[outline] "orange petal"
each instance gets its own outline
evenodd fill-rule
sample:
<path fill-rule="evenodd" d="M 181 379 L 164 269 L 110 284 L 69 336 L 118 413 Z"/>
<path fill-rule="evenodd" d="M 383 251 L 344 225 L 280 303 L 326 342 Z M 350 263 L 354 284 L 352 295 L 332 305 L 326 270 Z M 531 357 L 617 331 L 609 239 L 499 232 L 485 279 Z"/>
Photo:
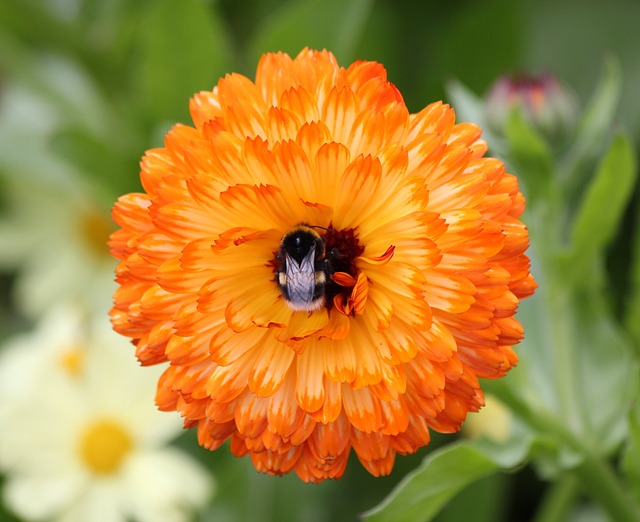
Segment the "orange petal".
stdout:
<path fill-rule="evenodd" d="M 358 276 L 356 284 L 349 299 L 351 307 L 356 315 L 363 315 L 367 301 L 369 285 L 367 277 L 362 272 Z"/>
<path fill-rule="evenodd" d="M 216 366 L 210 376 L 206 385 L 206 392 L 213 399 L 219 402 L 228 402 L 239 396 L 248 384 L 249 371 L 253 366 L 254 361 L 258 354 L 256 350 L 250 350 L 241 357 L 234 363 L 227 367 Z"/>
<path fill-rule="evenodd" d="M 269 429 L 282 437 L 290 438 L 294 433 L 302 424 L 307 414 L 300 408 L 295 400 L 295 396 L 296 376 L 294 368 L 290 368 L 289 372 L 285 378 L 281 387 L 270 398 L 269 406 L 267 410 L 267 416 Z"/>
<path fill-rule="evenodd" d="M 348 143 L 349 135 L 357 113 L 357 101 L 353 93 L 349 88 L 336 86 L 331 89 L 326 96 L 321 112 L 321 119 L 330 131 L 333 141 L 340 143 Z"/>
<path fill-rule="evenodd" d="M 225 423 L 230 421 L 234 421 L 237 399 L 226 403 L 219 403 L 212 401 L 208 401 L 205 412 L 205 416 L 215 423 Z"/>
<path fill-rule="evenodd" d="M 376 397 L 382 401 L 395 401 L 407 391 L 407 381 L 405 365 L 400 365 L 394 366 L 385 364 L 381 364 L 381 368 L 383 373 L 383 378 L 379 383 L 368 386 Z"/>
<path fill-rule="evenodd" d="M 360 224 L 365 223 L 374 215 L 379 212 L 377 191 L 382 173 L 381 165 L 378 158 L 367 155 L 358 157 L 349 165 L 340 179 L 337 191 L 337 199 L 334 205 L 334 225 L 340 228 L 357 228 Z"/>
<path fill-rule="evenodd" d="M 395 249 L 395 245 L 390 245 L 386 251 L 381 256 L 373 257 L 362 257 L 362 261 L 372 264 L 376 264 L 385 265 L 392 259 Z"/>
<path fill-rule="evenodd" d="M 366 304 L 368 293 L 368 281 L 366 277 L 363 273 L 360 273 L 350 296 L 345 298 L 346 297 L 342 294 L 335 295 L 333 303 L 337 311 L 346 316 L 363 315 Z M 340 280 L 346 282 L 350 280 L 341 276 Z"/>
<path fill-rule="evenodd" d="M 298 446 L 302 445 L 308 439 L 315 428 L 317 422 L 309 415 L 305 413 L 304 418 L 301 424 L 295 429 L 290 438 L 291 445 Z"/>
<path fill-rule="evenodd" d="M 272 451 L 265 451 L 258 453 L 251 453 L 250 457 L 253 464 L 257 471 L 275 475 L 282 475 L 290 472 L 295 467 L 303 452 L 304 446 L 293 446 L 285 453 L 280 453 Z"/>
<path fill-rule="evenodd" d="M 289 347 L 281 343 L 275 342 L 269 336 L 258 348 L 259 354 L 256 358 L 254 365 L 249 374 L 249 387 L 252 392 L 261 397 L 268 397 L 274 394 L 281 386 L 294 360 L 295 352 Z"/>
<path fill-rule="evenodd" d="M 377 331 L 383 331 L 390 327 L 392 318 L 394 314 L 393 302 L 389 296 L 372 285 L 368 289 L 369 294 L 368 305 L 366 311 L 363 315 L 368 322 L 371 328 Z"/>
<path fill-rule="evenodd" d="M 424 274 L 426 280 L 425 297 L 430 307 L 453 313 L 460 313 L 466 311 L 475 302 L 476 287 L 466 278 L 462 275 L 447 273 L 443 273 L 437 270 L 433 270 Z"/>
<path fill-rule="evenodd" d="M 208 340 L 207 336 L 202 335 L 191 337 L 181 337 L 174 335 L 168 341 L 165 352 L 172 364 L 188 366 L 209 358 Z"/>
<path fill-rule="evenodd" d="M 228 366 L 234 363 L 257 345 L 264 343 L 264 337 L 270 334 L 263 330 L 254 328 L 241 332 L 235 332 L 229 328 L 223 320 L 222 324 L 214 330 L 209 346 L 209 351 L 211 359 L 217 364 L 221 366 Z"/>
<path fill-rule="evenodd" d="M 268 109 L 265 125 L 266 135 L 267 141 L 273 143 L 291 140 L 295 138 L 299 128 L 304 121 L 300 116 L 302 116 L 285 108 L 272 106 Z"/>
<path fill-rule="evenodd" d="M 296 358 L 297 365 L 296 400 L 302 409 L 308 412 L 313 412 L 319 410 L 322 406 L 324 402 L 324 388 L 323 384 L 324 364 L 322 351 L 312 345 Z"/>
<path fill-rule="evenodd" d="M 354 154 L 373 155 L 377 155 L 383 146 L 385 141 L 386 133 L 385 116 L 380 112 L 370 107 L 358 113 L 350 130 L 348 139 L 345 143 Z"/>
<path fill-rule="evenodd" d="M 314 431 L 308 441 L 309 448 L 318 459 L 330 461 L 337 458 L 350 448 L 351 426 L 345 416 L 340 416 L 333 422 L 326 424 L 318 423 Z"/>
<path fill-rule="evenodd" d="M 231 436 L 238 432 L 234 421 L 221 424 L 212 422 L 207 419 L 202 419 L 197 423 L 198 431 L 198 443 L 205 448 L 213 451 L 223 445 L 226 440 Z"/>
<path fill-rule="evenodd" d="M 347 287 L 351 287 L 355 286 L 356 282 L 355 278 L 349 274 L 344 272 L 336 272 L 331 275 L 331 279 L 339 285 Z"/>
<path fill-rule="evenodd" d="M 290 340 L 300 340 L 308 337 L 318 332 L 324 328 L 328 321 L 328 314 L 326 308 L 322 308 L 311 313 L 305 312 L 292 312 L 288 324 L 285 328 L 280 329 L 275 332 L 275 339 L 281 342 L 286 342 Z"/>
<path fill-rule="evenodd" d="M 318 341 L 327 338 L 333 341 L 344 339 L 349 335 L 350 329 L 350 320 L 346 315 L 330 309 L 328 316 L 328 321 L 324 328 L 318 333 Z"/>
<path fill-rule="evenodd" d="M 365 461 L 373 461 L 383 458 L 389 453 L 390 447 L 390 436 L 378 432 L 370 433 L 364 432 L 358 429 L 351 429 L 351 440 L 353 447 L 359 458 Z"/>
<path fill-rule="evenodd" d="M 342 384 L 342 390 L 343 404 L 345 413 L 353 426 L 362 431 L 368 433 L 379 430 L 382 421 L 382 415 L 378 398 L 374 397 L 368 388 L 353 389 L 349 384 Z"/>
<path fill-rule="evenodd" d="M 266 111 L 266 105 L 254 83 L 244 76 L 233 73 L 218 82 L 217 89 L 219 102 L 222 107 L 226 127 L 235 134 L 241 136 L 264 136 L 264 115 Z"/>
<path fill-rule="evenodd" d="M 303 86 L 297 86 L 282 92 L 278 101 L 278 107 L 299 116 L 299 123 L 298 128 L 301 128 L 304 124 L 312 122 L 318 122 L 319 118 L 318 105 L 317 101 L 310 91 Z"/>
<path fill-rule="evenodd" d="M 412 414 L 406 431 L 391 438 L 390 445 L 399 453 L 404 455 L 414 453 L 420 448 L 429 444 L 430 438 L 429 424 L 427 419 Z"/>
<path fill-rule="evenodd" d="M 350 162 L 351 156 L 349 149 L 342 144 L 329 139 L 324 144 L 320 144 L 315 158 L 314 181 L 315 192 L 323 197 L 320 201 L 332 206 L 336 200 L 339 182 L 342 176 Z"/>
<path fill-rule="evenodd" d="M 275 168 L 278 174 L 279 185 L 282 189 L 289 208 L 300 200 L 311 201 L 317 201 L 317 194 L 313 190 L 314 185 L 309 159 L 300 145 L 293 141 L 287 141 L 274 144 L 272 150 L 274 160 Z M 297 223 L 294 221 L 289 223 L 290 227 Z"/>
<path fill-rule="evenodd" d="M 336 421 L 342 413 L 342 407 L 341 384 L 330 380 L 325 377 L 324 380 L 325 399 L 322 408 L 313 413 L 309 413 L 310 416 L 319 423 L 326 424 L 332 423 Z"/>
<path fill-rule="evenodd" d="M 352 344 L 355 356 L 356 366 L 355 379 L 352 384 L 356 388 L 367 386 L 378 383 L 382 380 L 383 372 L 381 367 L 384 363 L 380 359 L 375 347 L 384 340 L 377 332 L 372 332 L 368 331 L 365 324 L 360 321 L 353 321 L 352 328 L 353 335 L 348 339 Z"/>
<path fill-rule="evenodd" d="M 282 93 L 294 86 L 298 83 L 292 71 L 293 60 L 287 55 L 283 53 L 267 53 L 263 54 L 258 64 L 256 75 L 256 85 L 261 93 L 263 100 L 270 105 L 276 105 Z"/>
<path fill-rule="evenodd" d="M 409 422 L 409 411 L 407 403 L 402 398 L 392 401 L 380 401 L 382 416 L 382 425 L 380 429 L 380 433 L 390 435 L 396 435 L 406 430 Z"/>
<path fill-rule="evenodd" d="M 300 479 L 306 482 L 317 483 L 327 479 L 338 479 L 343 475 L 348 461 L 349 451 L 345 451 L 336 458 L 319 459 L 311 449 L 309 445 L 305 445 L 303 453 L 296 465 L 295 470 Z"/>
<path fill-rule="evenodd" d="M 384 341 L 376 346 L 378 354 L 385 363 L 392 365 L 396 365 L 410 361 L 414 358 L 418 348 L 418 339 L 421 333 L 400 319 L 395 319 L 390 327 L 380 333 Z"/>
<path fill-rule="evenodd" d="M 258 438 L 267 427 L 267 413 L 268 399 L 257 397 L 250 393 L 245 392 L 239 399 L 236 407 L 235 416 L 235 420 L 238 431 L 242 436 L 249 438 Z"/>
<path fill-rule="evenodd" d="M 365 460 L 359 457 L 358 458 L 360 462 L 366 470 L 374 476 L 377 477 L 390 475 L 394 465 L 396 452 L 392 448 L 384 457 L 374 460 Z"/>
<path fill-rule="evenodd" d="M 319 342 L 318 347 L 322 350 L 324 361 L 324 371 L 329 379 L 335 382 L 353 382 L 356 377 L 357 366 L 356 355 L 352 342 L 347 339 L 342 342 Z"/>
<path fill-rule="evenodd" d="M 197 128 L 201 128 L 206 121 L 212 120 L 221 115 L 220 106 L 216 92 L 202 91 L 193 96 L 190 101 L 189 106 L 191 117 Z"/>

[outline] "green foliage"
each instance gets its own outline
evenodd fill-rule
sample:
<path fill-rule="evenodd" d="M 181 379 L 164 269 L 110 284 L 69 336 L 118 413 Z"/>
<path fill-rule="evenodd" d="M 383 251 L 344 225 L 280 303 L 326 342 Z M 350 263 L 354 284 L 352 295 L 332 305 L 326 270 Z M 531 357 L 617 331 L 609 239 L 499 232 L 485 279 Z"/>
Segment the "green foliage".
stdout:
<path fill-rule="evenodd" d="M 540 134 L 531 125 L 527 124 L 521 111 L 515 109 L 510 115 L 505 129 L 510 162 L 525 184 L 525 194 L 533 202 L 553 198 L 551 181 L 554 174 L 554 170 L 552 154 L 548 144 Z"/>
<path fill-rule="evenodd" d="M 569 149 L 563 158 L 560 173 L 566 191 L 571 202 L 581 194 L 582 189 L 592 174 L 592 167 L 608 144 L 610 138 L 622 87 L 620 67 L 616 59 L 610 58 L 605 62 L 599 82 L 577 125 L 576 134 Z"/>
<path fill-rule="evenodd" d="M 636 500 L 640 503 L 640 404 L 636 404 L 630 413 L 630 436 L 623 453 L 622 464 L 622 470 L 631 486 L 631 490 Z"/>
<path fill-rule="evenodd" d="M 594 81 L 604 50 L 593 51 L 593 27 L 603 27 L 601 8 L 576 2 L 563 15 L 563 3 L 492 0 L 481 5 L 468 1 L 439 4 L 364 0 L 252 0 L 66 1 L 4 0 L 0 3 L 0 97 L 21 92 L 32 116 L 25 121 L 5 120 L 0 140 L 0 178 L 82 180 L 105 207 L 121 193 L 138 189 L 138 162 L 144 150 L 159 145 L 167 128 L 177 122 L 189 123 L 188 101 L 193 92 L 212 88 L 224 73 L 240 72 L 251 76 L 261 53 L 276 49 L 295 55 L 305 46 L 331 49 L 344 66 L 358 58 L 382 61 L 413 111 L 441 98 L 447 81 L 446 101 L 453 104 L 458 120 L 479 123 L 491 150 L 520 178 L 528 201 L 527 221 L 532 240 L 533 271 L 540 288 L 518 313 L 527 335 L 519 349 L 520 364 L 503 382 L 482 384 L 508 405 L 519 426 L 508 441 L 500 444 L 463 440 L 410 457 L 399 457 L 392 477 L 374 480 L 353 463 L 342 481 L 313 486 L 300 483 L 295 477 L 271 478 L 257 475 L 245 462 L 219 453 L 204 456 L 190 432 L 178 443 L 205 460 L 219 479 L 219 493 L 201 520 L 352 520 L 366 508 L 365 521 L 423 521 L 441 517 L 472 484 L 506 473 L 487 493 L 488 510 L 501 506 L 502 521 L 511 519 L 505 505 L 524 499 L 539 506 L 539 521 L 580 519 L 574 508 L 579 498 L 600 504 L 612 520 L 633 520 L 640 502 L 640 411 L 638 407 L 638 359 L 640 355 L 640 224 L 637 187 L 637 135 L 618 126 L 621 118 L 639 130 L 640 121 L 630 120 L 637 108 L 619 103 L 636 97 L 640 67 L 633 35 L 622 30 L 609 41 L 622 60 L 606 57 L 599 82 Z M 561 146 L 531 126 L 517 109 L 510 114 L 502 137 L 486 129 L 482 94 L 497 75 L 533 66 L 565 63 L 558 72 L 581 92 L 593 92 L 574 129 Z M 616 311 L 606 258 L 623 256 L 616 248 L 616 240 L 631 245 L 620 316 Z M 551 484 L 548 500 L 531 497 L 529 487 L 518 490 L 508 486 L 526 465 Z M 607 32 L 628 26 L 637 8 L 631 1 L 617 0 L 607 6 Z M 0 320 L 0 334 L 13 331 L 14 311 Z M 461 509 L 469 520 L 482 518 L 475 501 Z M 2 290 L 11 291 L 16 273 L 2 273 Z M 569 34 L 571 46 L 557 44 Z M 558 20 L 576 21 L 569 27 Z"/>
<path fill-rule="evenodd" d="M 547 451 L 532 452 L 528 457 L 541 474 L 559 485 L 568 477 L 577 477 L 578 483 L 603 505 L 613 520 L 635 520 L 639 509 L 629 501 L 629 488 L 635 490 L 637 418 L 632 416 L 631 427 L 628 418 L 638 394 L 638 359 L 628 332 L 621 327 L 620 319 L 614 316 L 605 261 L 614 239 L 620 232 L 623 217 L 633 196 L 637 178 L 636 150 L 629 136 L 612 125 L 621 82 L 616 62 L 606 61 L 600 82 L 566 149 L 554 147 L 547 137 L 535 131 L 516 107 L 509 116 L 505 130 L 506 143 L 501 152 L 508 165 L 522 177 L 529 198 L 528 219 L 532 233 L 533 272 L 539 285 L 535 296 L 523 303 L 519 316 L 528 335 L 522 345 L 520 366 L 503 382 L 490 387 L 534 433 L 547 435 Z M 550 520 L 565 519 L 577 493 L 574 486 L 561 489 L 565 498 L 558 504 L 556 495 L 550 495 L 549 507 L 542 505 L 541 516 L 554 516 Z M 624 463 L 631 483 L 625 484 L 607 465 L 608 459 L 619 452 L 628 440 Z M 463 110 L 481 112 L 480 102 L 459 85 L 454 85 L 453 96 L 463 101 Z"/>
<path fill-rule="evenodd" d="M 501 470 L 511 470 L 523 462 L 529 450 L 528 439 L 520 439 L 498 449 L 487 444 L 466 442 L 448 445 L 430 454 L 419 468 L 408 474 L 387 498 L 376 508 L 364 514 L 364 520 L 371 522 L 421 522 L 430 520 L 457 494 L 475 481 Z"/>
<path fill-rule="evenodd" d="M 257 62 L 262 53 L 272 51 L 282 51 L 294 56 L 304 47 L 316 49 L 330 49 L 342 63 L 349 63 L 356 59 L 354 51 L 371 9 L 372 0 L 306 0 L 301 2 L 290 2 L 273 12 L 251 39 L 248 45 L 248 55 L 252 63 Z"/>
<path fill-rule="evenodd" d="M 610 147 L 600 162 L 593 178 L 588 186 L 578 209 L 573 228 L 572 254 L 576 263 L 592 258 L 596 254 L 601 253 L 611 242 L 618 230 L 624 213 L 631 198 L 636 181 L 637 169 L 635 152 L 630 138 L 618 132 L 614 137 Z"/>
<path fill-rule="evenodd" d="M 188 121 L 188 99 L 196 92 L 213 88 L 218 78 L 232 70 L 232 54 L 225 26 L 214 10 L 198 0 L 161 0 L 147 4 L 148 8 L 141 18 L 139 30 L 140 37 L 136 43 L 137 53 L 135 64 L 136 73 L 134 77 L 137 102 L 144 107 L 151 118 L 169 121 Z"/>

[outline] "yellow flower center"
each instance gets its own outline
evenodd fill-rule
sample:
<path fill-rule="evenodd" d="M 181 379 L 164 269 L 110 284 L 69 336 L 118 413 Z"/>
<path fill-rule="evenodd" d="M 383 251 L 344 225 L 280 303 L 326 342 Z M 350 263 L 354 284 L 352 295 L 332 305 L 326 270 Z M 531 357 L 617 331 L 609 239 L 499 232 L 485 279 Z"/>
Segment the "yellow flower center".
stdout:
<path fill-rule="evenodd" d="M 95 474 L 100 475 L 113 474 L 119 470 L 125 458 L 132 449 L 133 443 L 131 436 L 121 424 L 108 420 L 100 420 L 89 425 L 82 435 L 80 441 L 80 452 L 83 463 Z"/>
<path fill-rule="evenodd" d="M 89 251 L 98 257 L 108 254 L 107 242 L 114 227 L 110 220 L 97 210 L 87 210 L 79 217 L 78 221 L 80 228 L 80 237 Z"/>
<path fill-rule="evenodd" d="M 65 372 L 71 376 L 77 376 L 82 372 L 84 361 L 84 354 L 82 346 L 73 345 L 66 348 L 68 349 L 63 350 L 58 359 L 60 365 Z"/>

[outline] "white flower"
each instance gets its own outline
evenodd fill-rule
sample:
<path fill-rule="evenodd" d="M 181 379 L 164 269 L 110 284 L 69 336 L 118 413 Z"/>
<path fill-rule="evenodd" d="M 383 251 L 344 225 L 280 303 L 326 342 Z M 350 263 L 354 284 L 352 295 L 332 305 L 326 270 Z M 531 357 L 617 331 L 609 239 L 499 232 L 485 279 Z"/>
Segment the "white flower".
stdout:
<path fill-rule="evenodd" d="M 39 317 L 49 308 L 61 300 L 75 299 L 99 311 L 108 311 L 109 300 L 104 298 L 114 293 L 113 270 L 115 265 L 106 245 L 112 226 L 108 211 L 93 202 L 89 190 L 83 190 L 81 183 L 56 181 L 32 183 L 27 179 L 11 178 L 3 182 L 5 204 L 5 211 L 0 219 L 0 242 L 3 246 L 0 255 L 0 265 L 12 270 L 17 268 L 16 295 L 16 306 L 24 313 L 33 318 Z"/>
<path fill-rule="evenodd" d="M 140 371 L 130 354 L 131 346 L 112 332 L 106 319 L 96 328 L 71 309 L 58 309 L 51 312 L 37 331 L 10 342 L 0 354 L 0 466 L 7 476 L 3 491 L 5 504 L 25 520 L 51 520 L 69 522 L 123 522 L 127 520 L 142 522 L 178 522 L 188 520 L 193 511 L 204 504 L 213 490 L 212 478 L 201 466 L 181 450 L 168 446 L 168 442 L 182 430 L 179 420 L 171 415 L 159 412 L 152 406 L 157 372 Z"/>
<path fill-rule="evenodd" d="M 0 98 L 0 212 L 0 268 L 10 271 L 17 271 L 15 305 L 31 318 L 36 318 L 61 299 L 74 298 L 105 309 L 109 303 L 103 296 L 112 294 L 114 287 L 112 282 L 115 263 L 109 254 L 106 242 L 113 226 L 109 211 L 112 195 L 99 194 L 104 180 L 97 179 L 92 185 L 88 173 L 81 174 L 68 157 L 54 151 L 53 139 L 67 129 L 83 129 L 90 136 L 100 133 L 103 126 L 99 99 L 82 73 L 64 61 L 44 60 L 36 73 L 56 104 L 39 92 L 35 92 L 15 80 L 7 81 Z"/>

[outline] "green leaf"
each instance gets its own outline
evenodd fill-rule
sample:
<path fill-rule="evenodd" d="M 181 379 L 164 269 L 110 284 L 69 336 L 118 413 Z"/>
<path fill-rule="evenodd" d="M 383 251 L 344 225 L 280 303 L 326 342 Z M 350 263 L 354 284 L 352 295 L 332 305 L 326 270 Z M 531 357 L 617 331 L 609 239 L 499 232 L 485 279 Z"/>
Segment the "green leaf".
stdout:
<path fill-rule="evenodd" d="M 638 362 L 634 355 L 632 343 L 610 311 L 605 295 L 599 287 L 575 295 L 574 300 L 574 327 L 576 335 L 574 368 L 570 368 L 579 384 L 578 396 L 581 403 L 580 407 L 584 414 L 582 436 L 596 442 L 600 454 L 610 454 L 617 451 L 621 443 L 628 435 L 628 412 L 637 396 L 638 390 Z"/>
<path fill-rule="evenodd" d="M 428 456 L 420 467 L 405 477 L 385 500 L 378 506 L 363 515 L 363 519 L 368 522 L 421 522 L 430 520 L 442 509 L 444 505 L 467 486 L 481 478 L 503 469 L 511 469 L 523 462 L 530 449 L 530 441 L 524 438 L 513 445 L 504 445 L 500 448 L 485 441 L 465 442 L 451 444 L 435 451 Z"/>
<path fill-rule="evenodd" d="M 249 59 L 257 62 L 262 53 L 273 51 L 283 51 L 295 57 L 305 46 L 315 49 L 327 49 L 333 52 L 341 63 L 346 64 L 354 60 L 355 48 L 359 41 L 362 29 L 371 9 L 372 0 L 308 0 L 297 2 L 289 2 L 264 23 L 248 46 Z"/>
<path fill-rule="evenodd" d="M 445 85 L 447 95 L 456 113 L 456 121 L 461 122 L 472 122 L 482 127 L 486 127 L 484 105 L 482 98 L 477 95 L 462 83 L 456 80 L 449 80 Z"/>
<path fill-rule="evenodd" d="M 587 262 L 602 251 L 610 242 L 616 234 L 624 212 L 632 195 L 637 173 L 634 149 L 632 142 L 628 136 L 619 132 L 614 138 L 612 144 L 598 167 L 594 178 L 587 188 L 574 223 L 572 236 L 573 244 L 573 254 L 576 261 Z"/>
<path fill-rule="evenodd" d="M 567 178 L 565 181 L 568 187 L 569 194 L 579 190 L 591 172 L 590 166 L 602 152 L 602 144 L 608 142 L 621 92 L 622 82 L 620 66 L 617 60 L 610 57 L 604 64 L 603 71 L 598 85 L 578 124 L 572 148 L 568 151 L 563 163 L 562 171 Z"/>
<path fill-rule="evenodd" d="M 500 158 L 505 158 L 507 154 L 506 144 L 503 138 L 498 136 L 489 129 L 486 116 L 484 100 L 473 92 L 467 87 L 457 80 L 453 80 L 446 83 L 446 92 L 451 104 L 455 111 L 457 122 L 471 122 L 481 127 L 483 131 L 483 138 L 488 144 L 491 154 Z"/>
<path fill-rule="evenodd" d="M 625 303 L 624 318 L 624 324 L 626 328 L 635 341 L 636 353 L 640 353 L 640 319 L 640 285 L 640 212 L 636 212 L 632 235 L 631 258 L 630 278 L 626 290 L 627 302 Z"/>
<path fill-rule="evenodd" d="M 640 350 L 640 322 L 638 319 L 640 316 L 640 267 L 640 261 L 637 256 L 634 256 L 635 262 L 634 266 L 635 266 L 631 288 L 629 289 L 630 297 L 625 312 L 625 327 L 636 342 L 637 349 Z"/>
<path fill-rule="evenodd" d="M 138 159 L 133 160 L 127 157 L 122 151 L 78 127 L 69 127 L 53 135 L 50 144 L 52 152 L 65 162 L 74 167 L 76 171 L 88 180 L 95 191 L 101 195 L 110 205 L 119 194 L 129 190 L 138 190 L 137 179 L 132 173 L 136 172 Z"/>
<path fill-rule="evenodd" d="M 508 117 L 505 131 L 509 154 L 509 161 L 515 170 L 516 174 L 523 180 L 526 188 L 525 192 L 532 205 L 538 201 L 549 196 L 554 180 L 554 161 L 549 147 L 543 138 L 531 125 L 527 123 L 521 111 L 516 107 Z"/>
<path fill-rule="evenodd" d="M 213 8 L 198 0 L 160 0 L 149 3 L 149 11 L 143 18 L 143 26 L 140 30 L 141 39 L 139 53 L 138 75 L 134 79 L 137 85 L 138 98 L 154 120 L 183 121 L 188 120 L 188 100 L 195 92 L 212 89 L 219 77 L 231 70 L 231 53 L 224 25 L 217 17 Z"/>
<path fill-rule="evenodd" d="M 484 390 L 495 393 L 518 416 L 524 415 L 522 404 L 533 414 L 545 412 L 561 424 L 571 428 L 581 439 L 593 443 L 604 456 L 617 450 L 627 431 L 627 413 L 637 389 L 638 367 L 630 341 L 613 317 L 601 284 L 602 277 L 598 272 L 579 279 L 580 285 L 573 285 L 570 272 L 552 273 L 533 264 L 539 286 L 536 294 L 522 303 L 518 315 L 526 333 L 525 338 L 518 347 L 519 364 L 503 379 L 487 383 Z M 575 451 L 558 438 L 562 459 L 551 459 L 545 466 L 550 470 L 566 469 L 575 456 Z M 520 405 L 509 402 L 508 392 L 521 399 Z M 549 265 L 557 265 L 557 258 L 549 259 Z"/>
<path fill-rule="evenodd" d="M 630 416 L 630 431 L 628 443 L 623 453 L 621 463 L 623 472 L 630 487 L 632 493 L 639 502 L 640 500 L 640 404 L 637 404 Z"/>
<path fill-rule="evenodd" d="M 0 35 L 4 36 L 11 35 L 18 40 L 29 43 L 28 50 L 43 50 L 64 55 L 81 63 L 88 71 L 96 73 L 102 65 L 100 58 L 94 53 L 83 38 L 78 26 L 53 15 L 50 10 L 41 2 L 18 0 L 4 0 L 0 5 Z M 19 56 L 12 55 L 11 50 L 0 44 L 0 63 L 6 68 L 5 62 L 9 62 L 9 66 L 19 65 Z M 23 61 L 21 71 L 16 71 L 20 76 L 29 74 Z"/>

